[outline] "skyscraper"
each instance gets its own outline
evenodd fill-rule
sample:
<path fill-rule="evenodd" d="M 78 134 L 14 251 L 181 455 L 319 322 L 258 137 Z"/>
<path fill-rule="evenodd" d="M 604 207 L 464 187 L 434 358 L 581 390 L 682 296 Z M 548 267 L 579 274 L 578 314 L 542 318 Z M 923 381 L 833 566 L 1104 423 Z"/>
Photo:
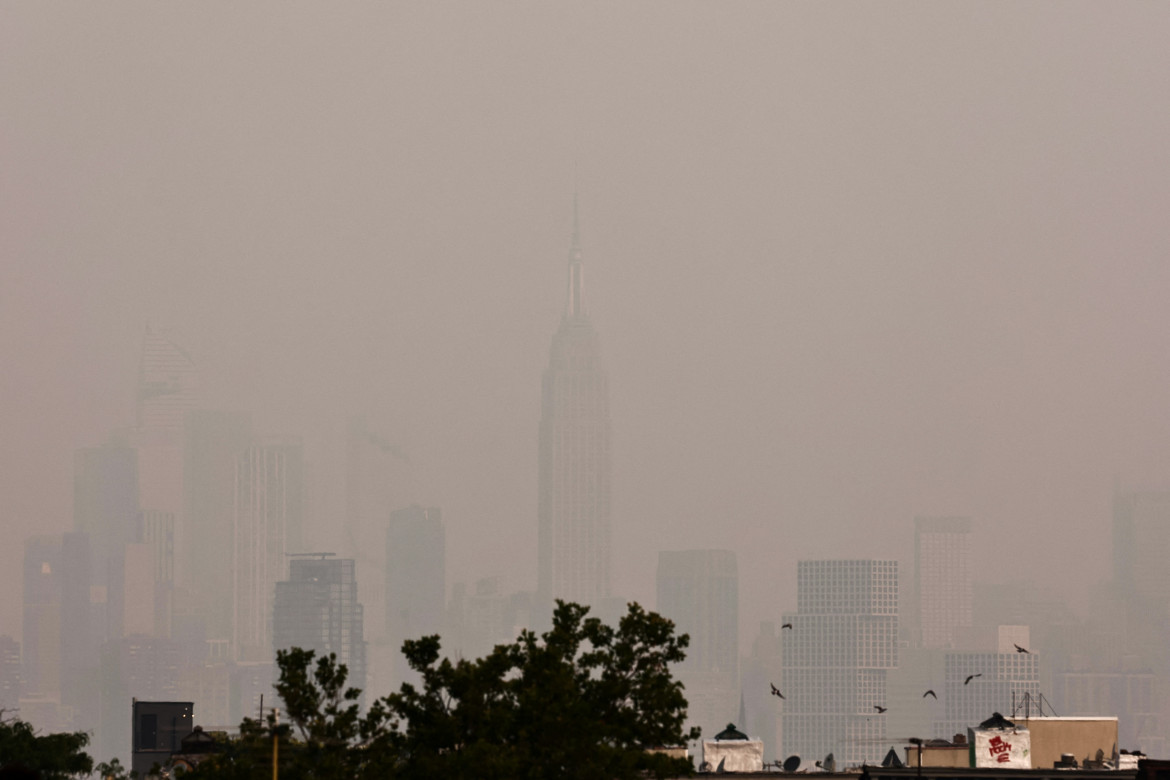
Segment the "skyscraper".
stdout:
<path fill-rule="evenodd" d="M 288 580 L 276 583 L 273 619 L 273 645 L 278 650 L 296 647 L 315 651 L 319 657 L 332 653 L 348 668 L 347 687 L 366 688 L 366 645 L 364 635 L 362 605 L 358 602 L 355 563 L 354 559 L 340 559 L 319 555 L 303 555 L 291 559 Z"/>
<path fill-rule="evenodd" d="M 120 606 L 114 596 L 121 583 L 121 556 L 125 545 L 136 541 L 138 536 L 139 492 L 138 452 L 133 448 L 114 442 L 103 446 L 83 448 L 76 451 L 74 461 L 74 529 L 88 534 L 92 553 L 92 584 L 107 589 L 110 597 L 107 632 L 109 636 L 121 636 Z"/>
<path fill-rule="evenodd" d="M 1040 693 L 1041 656 L 1036 653 L 1020 653 L 1015 650 L 1014 643 L 1030 644 L 1026 627 L 1012 626 L 1000 626 L 997 653 L 946 653 L 944 690 L 940 691 L 944 709 L 944 718 L 935 722 L 934 737 L 949 738 L 981 722 L 989 713 L 997 711 L 1014 718 L 1013 703 L 1023 705 L 1026 693 L 1036 702 Z"/>
<path fill-rule="evenodd" d="M 23 660 L 22 676 L 25 692 L 46 696 L 60 697 L 62 602 L 62 554 L 60 537 L 38 536 L 27 540 L 25 544 L 23 579 Z"/>
<path fill-rule="evenodd" d="M 140 366 L 137 405 L 137 430 L 150 432 L 165 431 L 182 432 L 185 414 L 197 406 L 197 368 L 189 353 L 179 344 L 172 330 L 148 326 L 144 336 Z"/>
<path fill-rule="evenodd" d="M 973 598 L 971 560 L 971 520 L 964 517 L 920 517 L 915 519 L 915 590 L 921 646 L 925 648 L 955 648 L 957 631 L 972 626 Z"/>
<path fill-rule="evenodd" d="M 688 725 L 697 725 L 707 734 L 715 733 L 730 721 L 736 720 L 740 701 L 739 675 L 738 574 L 735 553 L 727 550 L 660 551 L 657 570 L 657 611 L 676 623 L 678 633 L 686 633 L 691 637 L 685 660 L 678 666 L 677 675 L 685 686 L 688 703 Z"/>
<path fill-rule="evenodd" d="M 233 644 L 237 661 L 268 661 L 271 655 L 271 620 L 275 583 L 284 577 L 286 552 L 296 552 L 303 509 L 303 474 L 302 449 L 299 440 L 285 439 L 255 444 L 236 457 L 235 476 L 233 578 L 234 631 Z"/>
<path fill-rule="evenodd" d="M 1122 596 L 1139 610 L 1150 610 L 1159 621 L 1164 621 L 1170 614 L 1170 569 L 1165 563 L 1170 557 L 1170 491 L 1132 491 L 1115 493 L 1113 534 L 1114 578 Z"/>
<path fill-rule="evenodd" d="M 683 551 L 661 551 L 658 558 L 657 579 L 657 612 L 675 622 L 678 632 L 691 636 L 686 658 L 679 666 L 679 672 L 709 672 L 737 677 L 739 660 L 738 639 L 738 574 L 735 553 L 729 550 L 687 550 Z"/>
<path fill-rule="evenodd" d="M 387 633 L 395 662 L 392 678 L 396 684 L 405 678 L 405 661 L 399 652 L 403 641 L 441 632 L 444 626 L 446 601 L 445 560 L 445 531 L 439 508 L 414 505 L 391 513 L 386 538 L 385 596 Z"/>
<path fill-rule="evenodd" d="M 783 615 L 794 628 L 782 631 L 783 690 L 787 698 L 782 716 L 784 753 L 820 759 L 830 752 L 847 765 L 879 761 L 885 751 L 886 719 L 874 706 L 886 706 L 886 671 L 897 666 L 898 592 L 897 562 L 884 560 L 830 560 L 798 562 L 797 612 Z"/>
<path fill-rule="evenodd" d="M 193 592 L 205 613 L 207 638 L 230 640 L 233 634 L 233 568 L 236 467 L 236 459 L 247 450 L 252 440 L 252 423 L 249 413 L 214 410 L 195 410 L 187 414 L 184 457 L 184 503 L 182 521 L 182 545 L 178 550 L 180 560 L 176 562 L 176 584 Z"/>
<path fill-rule="evenodd" d="M 552 600 L 558 598 L 598 607 L 610 596 L 611 543 L 610 538 L 610 429 L 607 377 L 601 365 L 599 341 L 585 310 L 582 254 L 576 212 L 568 268 L 567 299 L 561 324 L 551 343 L 549 363 L 542 381 L 542 414 L 539 426 L 538 571 L 538 598 L 544 609 L 551 606 Z"/>
<path fill-rule="evenodd" d="M 20 644 L 9 635 L 0 635 L 0 711 L 10 712 L 17 709 L 22 688 Z"/>

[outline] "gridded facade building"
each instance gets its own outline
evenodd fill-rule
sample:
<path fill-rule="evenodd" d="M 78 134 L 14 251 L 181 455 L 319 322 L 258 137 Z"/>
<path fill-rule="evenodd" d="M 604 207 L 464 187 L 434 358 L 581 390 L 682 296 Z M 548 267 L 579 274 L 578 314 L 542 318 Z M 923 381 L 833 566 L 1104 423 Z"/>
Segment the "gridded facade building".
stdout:
<path fill-rule="evenodd" d="M 366 688 L 366 647 L 363 624 L 363 609 L 357 598 L 357 586 L 354 560 L 323 557 L 298 557 L 291 560 L 289 580 L 276 583 L 273 628 L 273 641 L 276 649 L 300 648 L 315 651 L 319 657 L 333 652 L 348 669 L 347 687 Z"/>
<path fill-rule="evenodd" d="M 954 648 L 958 630 L 972 626 L 973 602 L 971 559 L 971 522 L 969 518 L 955 517 L 920 517 L 915 519 L 915 590 L 921 646 L 925 648 Z"/>
<path fill-rule="evenodd" d="M 558 598 L 598 607 L 610 597 L 611 542 L 610 537 L 610 425 L 607 376 L 601 365 L 599 341 L 585 311 L 582 255 L 578 231 L 575 225 L 569 261 L 567 302 L 562 322 L 551 343 L 549 364 L 542 378 L 542 416 L 539 424 L 538 565 L 538 596 L 544 609 Z"/>
<path fill-rule="evenodd" d="M 943 720 L 935 722 L 934 731 L 936 737 L 948 739 L 978 724 L 995 711 L 1013 717 L 1013 703 L 1022 703 L 1027 693 L 1036 701 L 1040 693 L 1040 656 L 1032 653 L 947 653 L 944 661 Z M 964 682 L 972 675 L 980 675 L 968 682 Z"/>
<path fill-rule="evenodd" d="M 798 610 L 783 617 L 793 628 L 782 632 L 783 689 L 786 699 L 782 720 L 783 754 L 796 754 L 810 761 L 832 753 L 847 765 L 880 761 L 886 749 L 886 717 L 875 710 L 875 705 L 886 706 L 886 671 L 897 666 L 898 596 L 897 561 L 871 560 L 799 561 L 798 566 Z"/>

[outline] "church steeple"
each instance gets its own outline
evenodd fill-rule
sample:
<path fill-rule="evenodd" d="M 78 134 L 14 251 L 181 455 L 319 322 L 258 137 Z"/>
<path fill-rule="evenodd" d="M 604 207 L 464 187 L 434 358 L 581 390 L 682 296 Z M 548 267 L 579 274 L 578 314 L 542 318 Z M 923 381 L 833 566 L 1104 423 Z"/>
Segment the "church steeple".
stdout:
<path fill-rule="evenodd" d="M 584 319 L 586 315 L 584 304 L 584 287 L 582 256 L 580 241 L 578 196 L 574 191 L 573 216 L 573 229 L 569 259 L 568 278 L 568 290 L 565 317 L 569 319 Z"/>

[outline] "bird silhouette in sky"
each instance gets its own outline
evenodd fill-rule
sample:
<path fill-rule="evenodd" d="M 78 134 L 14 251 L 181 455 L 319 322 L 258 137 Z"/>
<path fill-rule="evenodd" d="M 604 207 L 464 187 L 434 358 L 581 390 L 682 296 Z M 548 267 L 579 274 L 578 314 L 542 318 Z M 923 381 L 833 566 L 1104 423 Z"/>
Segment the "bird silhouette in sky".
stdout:
<path fill-rule="evenodd" d="M 966 677 L 964 684 L 965 685 L 969 684 L 974 678 L 981 677 L 983 673 L 975 673 L 977 674 L 972 674 Z"/>
<path fill-rule="evenodd" d="M 1029 650 L 1017 644 L 1013 644 L 1017 653 L 1030 654 Z"/>
<path fill-rule="evenodd" d="M 772 695 L 776 696 L 782 699 L 785 699 L 785 696 L 778 690 L 774 684 L 770 683 L 771 691 Z"/>
<path fill-rule="evenodd" d="M 937 696 L 933 689 L 928 689 L 923 695 L 923 699 L 927 696 L 931 696 L 937 700 Z"/>
<path fill-rule="evenodd" d="M 886 712 L 888 708 L 878 705 L 873 705 L 874 709 L 877 710 L 878 714 L 881 714 Z"/>
<path fill-rule="evenodd" d="M 782 629 L 793 629 L 793 624 L 789 622 L 790 623 L 785 623 L 782 625 Z"/>

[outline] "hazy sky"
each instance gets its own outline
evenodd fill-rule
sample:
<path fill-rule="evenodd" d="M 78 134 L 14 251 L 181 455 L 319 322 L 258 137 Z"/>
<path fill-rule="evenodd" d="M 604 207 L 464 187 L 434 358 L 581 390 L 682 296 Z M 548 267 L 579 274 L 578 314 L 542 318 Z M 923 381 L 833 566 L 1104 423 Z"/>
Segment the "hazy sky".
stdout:
<path fill-rule="evenodd" d="M 744 631 L 794 605 L 795 560 L 812 557 L 908 556 L 915 514 L 972 515 L 985 576 L 1029 576 L 1077 589 L 1108 574 L 1113 478 L 1157 480 L 1170 461 L 1170 8 L 1162 3 L 412 3 L 7 3 L 0 4 L 0 434 L 0 633 L 19 634 L 22 538 L 71 526 L 71 452 L 132 421 L 138 351 L 146 321 L 177 327 L 202 365 L 211 404 L 253 410 L 265 432 L 302 434 L 316 470 L 314 543 L 329 548 L 343 509 L 339 443 L 348 414 L 364 413 L 412 457 L 420 499 L 441 506 L 448 526 L 449 582 L 502 573 L 509 588 L 535 585 L 537 428 L 541 374 L 563 303 L 573 190 L 579 189 L 588 301 L 610 375 L 613 423 L 615 584 L 621 594 L 653 604 L 656 550 L 727 546 L 739 554 Z"/>

